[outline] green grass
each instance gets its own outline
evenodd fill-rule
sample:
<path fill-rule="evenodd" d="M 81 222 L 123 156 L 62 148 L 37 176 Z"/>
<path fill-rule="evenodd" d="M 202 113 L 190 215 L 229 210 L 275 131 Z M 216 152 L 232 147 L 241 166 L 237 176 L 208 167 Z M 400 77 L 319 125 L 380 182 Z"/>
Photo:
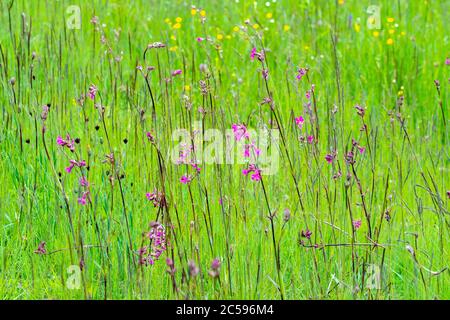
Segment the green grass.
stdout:
<path fill-rule="evenodd" d="M 450 299 L 449 256 L 450 161 L 448 108 L 450 67 L 444 63 L 450 52 L 448 23 L 450 8 L 449 1 L 380 1 L 381 30 L 369 30 L 366 24 L 368 3 L 361 1 L 266 1 L 200 1 L 195 3 L 176 1 L 34 1 L 8 0 L 0 2 L 0 91 L 1 115 L 0 156 L 0 297 L 4 299 L 353 299 Z M 193 130 L 194 122 L 203 120 L 203 129 L 218 129 L 223 133 L 235 123 L 244 123 L 250 128 L 272 128 L 286 139 L 270 145 L 267 151 L 279 155 L 279 172 L 263 176 L 262 184 L 243 175 L 244 164 L 200 164 L 201 172 L 188 186 L 179 182 L 180 177 L 194 169 L 173 163 L 168 156 L 178 142 L 171 138 L 175 129 Z M 137 252 L 155 219 L 165 226 L 169 245 L 155 265 L 139 265 Z M 81 10 L 81 29 L 68 29 L 66 8 L 77 4 Z M 85 261 L 79 289 L 70 289 L 68 267 L 79 263 Z M 92 83 L 99 89 L 95 101 L 105 107 L 104 117 L 87 96 L 82 107 L 75 100 L 87 92 Z M 259 51 L 266 49 L 267 86 L 261 75 L 261 62 L 249 58 L 253 46 Z M 155 189 L 165 193 L 167 205 L 156 209 L 144 194 Z M 57 136 L 80 138 L 74 154 L 56 144 Z M 84 206 L 79 204 L 81 174 L 90 182 L 90 201 Z M 367 149 L 361 154 L 355 149 L 356 161 L 353 167 L 344 157 L 352 147 L 352 137 Z M 314 83 L 315 89 L 312 117 L 305 111 L 305 93 Z M 373 266 L 382 272 L 379 289 L 367 287 Z M 88 166 L 65 173 L 69 159 L 86 160 Z M 143 76 L 135 67 L 155 66 L 148 78 L 154 104 Z M 209 275 L 213 258 L 221 260 L 219 278 Z M 144 49 L 153 42 L 166 43 L 166 48 L 149 50 L 144 61 Z M 188 263 L 191 259 L 201 271 L 197 276 L 189 276 Z M 298 67 L 309 67 L 308 76 L 299 81 L 296 77 Z M 200 22 L 200 10 L 191 15 L 191 4 L 206 11 L 206 21 Z M 202 96 L 199 80 L 207 80 L 210 92 Z M 52 104 L 46 121 L 41 120 L 43 104 Z M 295 126 L 294 118 L 303 115 L 306 121 L 302 130 Z M 172 278 L 165 260 L 172 257 L 176 270 Z M 299 137 L 314 134 L 317 143 L 300 142 Z M 338 155 L 331 165 L 324 157 L 335 149 Z M 41 241 L 46 241 L 46 254 L 34 253 Z M 367 108 L 364 118 L 357 116 L 356 103 Z M 259 103 L 271 94 L 274 108 Z M 361 229 L 352 229 L 352 220 L 362 219 Z M 310 241 L 300 235 L 307 228 L 313 232 Z M 155 144 L 150 143 L 145 135 L 149 130 L 155 135 Z M 100 20 L 97 31 L 90 21 L 94 14 Z M 114 164 L 103 161 L 109 153 L 114 153 Z M 200 64 L 208 65 L 209 76 L 200 71 Z M 288 222 L 283 221 L 285 208 L 292 214 Z M 182 74 L 172 78 L 170 72 L 181 68 Z M 440 95 L 436 89 L 435 80 L 440 80 Z M 332 177 L 340 170 L 343 175 L 337 180 Z M 365 121 L 367 132 L 359 131 Z M 183 18 L 176 30 L 177 17 Z M 196 37 L 209 38 L 199 43 Z M 203 118 L 200 107 L 207 111 Z"/>

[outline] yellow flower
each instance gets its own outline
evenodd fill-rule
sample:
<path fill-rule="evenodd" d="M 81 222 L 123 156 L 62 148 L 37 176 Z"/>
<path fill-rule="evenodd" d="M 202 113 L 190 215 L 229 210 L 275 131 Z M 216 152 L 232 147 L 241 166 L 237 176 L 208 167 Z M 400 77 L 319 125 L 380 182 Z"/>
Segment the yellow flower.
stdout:
<path fill-rule="evenodd" d="M 269 13 L 266 14 L 266 18 L 269 19 L 271 19 L 273 15 L 273 14 L 269 12 Z"/>
<path fill-rule="evenodd" d="M 378 31 L 374 31 L 373 34 L 374 37 L 378 37 L 379 36 L 379 32 Z"/>
<path fill-rule="evenodd" d="M 166 18 L 164 21 L 166 22 L 164 23 L 170 23 L 171 22 L 170 18 Z"/>
<path fill-rule="evenodd" d="M 217 37 L 218 40 L 222 40 L 223 39 L 223 35 L 222 34 L 218 34 Z"/>
<path fill-rule="evenodd" d="M 182 22 L 182 18 L 180 17 L 178 17 L 174 20 L 178 23 L 181 23 Z"/>
<path fill-rule="evenodd" d="M 360 28 L 361 28 L 359 23 L 355 23 L 354 26 L 354 28 L 356 32 L 360 32 Z"/>
<path fill-rule="evenodd" d="M 206 11 L 205 10 L 201 10 L 200 12 L 200 16 L 205 17 L 206 15 Z"/>
<path fill-rule="evenodd" d="M 173 25 L 173 29 L 177 29 L 181 28 L 181 24 L 179 23 L 177 23 Z"/>
<path fill-rule="evenodd" d="M 192 16 L 196 15 L 197 11 L 195 8 L 192 8 L 191 11 L 191 15 L 194 15 Z"/>
<path fill-rule="evenodd" d="M 386 42 L 387 44 L 388 45 L 392 45 L 393 44 L 393 40 L 394 39 L 390 38 L 389 39 L 388 38 Z"/>
<path fill-rule="evenodd" d="M 403 96 L 404 95 L 404 91 L 403 90 L 399 90 L 401 91 L 398 91 L 398 96 Z"/>
<path fill-rule="evenodd" d="M 170 39 L 172 40 L 176 40 L 176 37 L 173 35 L 171 35 Z"/>
<path fill-rule="evenodd" d="M 345 2 L 345 0 L 340 0 L 337 2 L 341 5 L 343 5 Z"/>
<path fill-rule="evenodd" d="M 290 26 L 288 25 L 284 25 L 283 28 L 284 31 L 286 32 L 290 30 Z"/>
<path fill-rule="evenodd" d="M 254 24 L 253 27 L 254 29 L 258 29 L 259 27 L 259 25 L 258 24 Z"/>
<path fill-rule="evenodd" d="M 394 29 L 390 29 L 388 32 L 390 33 L 388 34 L 394 34 L 395 32 L 395 30 Z"/>
<path fill-rule="evenodd" d="M 387 22 L 392 23 L 396 20 L 395 19 L 391 17 L 388 17 L 387 20 Z"/>
<path fill-rule="evenodd" d="M 178 47 L 176 46 L 172 46 L 174 47 L 170 47 L 169 50 L 170 51 L 174 52 L 177 51 Z"/>
<path fill-rule="evenodd" d="M 233 26 L 233 31 L 236 32 L 237 32 L 241 29 L 237 26 L 235 26 L 234 28 Z"/>
<path fill-rule="evenodd" d="M 185 91 L 190 91 L 190 89 L 191 89 L 189 85 L 185 85 L 184 87 Z"/>

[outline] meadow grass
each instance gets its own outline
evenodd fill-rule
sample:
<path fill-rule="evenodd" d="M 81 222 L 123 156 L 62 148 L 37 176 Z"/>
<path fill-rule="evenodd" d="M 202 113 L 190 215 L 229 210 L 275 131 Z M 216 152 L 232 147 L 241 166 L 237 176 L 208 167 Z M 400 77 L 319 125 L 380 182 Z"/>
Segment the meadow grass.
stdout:
<path fill-rule="evenodd" d="M 0 297 L 4 299 L 449 299 L 449 214 L 450 182 L 448 89 L 450 73 L 449 19 L 450 1 L 273 1 L 49 1 L 3 0 L 0 4 L 0 98 L 2 114 L 0 141 Z M 269 175 L 262 169 L 262 179 L 242 174 L 248 163 L 199 163 L 199 174 L 191 162 L 179 164 L 171 160 L 170 153 L 177 145 L 171 134 L 182 127 L 194 135 L 203 130 L 216 129 L 225 136 L 235 123 L 253 129 L 267 128 L 280 138 L 261 150 L 278 156 L 278 171 Z M 367 8 L 371 4 L 380 6 L 381 29 L 369 29 Z M 75 11 L 66 11 L 71 4 L 80 7 L 81 29 L 69 29 Z M 159 249 L 161 256 L 150 265 L 147 252 Z M 78 161 L 70 174 L 65 169 L 71 160 Z M 145 195 L 154 192 L 155 206 Z M 73 152 L 65 144 L 75 138 Z M 187 183 L 179 182 L 183 175 L 193 180 Z M 297 80 L 300 67 L 306 74 Z M 247 161 L 258 164 L 254 154 Z M 148 46 L 160 42 L 162 49 Z M 90 186 L 79 182 L 84 176 Z"/>

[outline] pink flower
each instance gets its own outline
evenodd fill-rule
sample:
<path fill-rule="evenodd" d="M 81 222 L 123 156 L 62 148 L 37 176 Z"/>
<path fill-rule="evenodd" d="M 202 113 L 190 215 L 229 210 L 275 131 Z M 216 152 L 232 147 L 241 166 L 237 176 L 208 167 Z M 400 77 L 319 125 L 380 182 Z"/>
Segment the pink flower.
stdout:
<path fill-rule="evenodd" d="M 295 120 L 296 125 L 300 128 L 298 129 L 302 129 L 304 122 L 304 118 L 301 116 L 293 118 L 295 119 Z"/>
<path fill-rule="evenodd" d="M 232 128 L 236 141 L 240 141 L 243 138 L 249 138 L 249 134 L 245 125 L 243 124 L 234 124 L 233 123 Z"/>
<path fill-rule="evenodd" d="M 257 51 L 255 47 L 253 47 L 251 51 L 250 56 L 251 60 L 253 61 L 257 53 Z"/>
<path fill-rule="evenodd" d="M 192 180 L 190 176 L 183 175 L 180 179 L 180 182 L 183 184 L 188 184 Z"/>
<path fill-rule="evenodd" d="M 328 154 L 325 156 L 325 160 L 329 163 L 331 164 L 334 160 L 335 159 L 335 155 L 333 154 Z"/>
<path fill-rule="evenodd" d="M 201 172 L 201 168 L 196 164 L 195 163 L 191 163 L 192 168 L 193 168 L 198 172 L 196 173 L 200 173 Z"/>
<path fill-rule="evenodd" d="M 149 141 L 153 143 L 155 140 L 155 139 L 151 132 L 147 132 L 146 135 Z"/>
<path fill-rule="evenodd" d="M 182 74 L 182 70 L 181 69 L 177 69 L 172 72 L 172 76 L 174 77 L 178 75 Z"/>
<path fill-rule="evenodd" d="M 301 231 L 301 236 L 305 238 L 310 239 L 310 238 L 312 234 L 312 232 L 308 229 L 304 230 Z"/>
<path fill-rule="evenodd" d="M 313 135 L 309 135 L 308 137 L 307 135 L 307 140 L 309 144 L 313 144 L 314 142 L 314 136 Z"/>
<path fill-rule="evenodd" d="M 143 247 L 138 250 L 139 258 L 139 263 L 143 265 L 154 265 L 155 261 L 159 259 L 162 254 L 167 248 L 167 244 L 165 229 L 163 225 L 158 222 L 151 222 L 150 226 L 151 230 L 147 233 L 147 237 L 148 237 L 151 243 L 151 247 Z"/>
<path fill-rule="evenodd" d="M 305 93 L 305 96 L 309 101 L 311 97 L 311 91 L 309 90 Z"/>
<path fill-rule="evenodd" d="M 61 136 L 58 136 L 57 139 L 57 144 L 61 146 L 64 146 L 65 144 L 65 140 L 62 139 Z"/>
<path fill-rule="evenodd" d="M 450 59 L 448 56 L 445 61 L 446 66 L 447 65 L 450 65 Z"/>
<path fill-rule="evenodd" d="M 261 150 L 257 148 L 253 141 L 252 143 L 244 145 L 244 157 L 249 158 L 250 158 L 251 154 L 251 150 L 255 151 L 254 152 L 254 154 L 257 158 L 260 154 Z"/>
<path fill-rule="evenodd" d="M 65 169 L 67 173 L 70 173 L 75 166 L 78 167 L 82 167 L 86 166 L 86 162 L 83 160 L 79 162 L 75 160 L 70 160 L 70 165 L 66 168 Z"/>
<path fill-rule="evenodd" d="M 364 147 L 358 145 L 358 147 L 357 147 L 361 155 L 362 154 L 365 152 L 365 147 Z"/>
<path fill-rule="evenodd" d="M 261 177 L 260 170 L 255 170 L 255 172 L 251 175 L 251 179 L 254 181 L 260 181 L 261 179 Z"/>
<path fill-rule="evenodd" d="M 357 114 L 361 117 L 364 117 L 365 113 L 365 108 L 359 105 L 356 105 L 355 108 L 357 110 Z"/>
<path fill-rule="evenodd" d="M 197 42 L 201 42 L 205 40 L 205 39 L 201 37 L 198 37 L 196 38 Z"/>
<path fill-rule="evenodd" d="M 150 193 L 151 192 L 146 193 L 146 195 L 147 199 L 153 203 L 154 207 L 161 207 L 164 202 L 164 197 L 162 193 L 157 191 L 158 190 L 154 190 L 154 192 Z"/>
<path fill-rule="evenodd" d="M 86 177 L 82 176 L 79 181 L 80 186 L 87 187 L 89 186 L 89 182 L 87 181 Z"/>
<path fill-rule="evenodd" d="M 353 226 L 356 230 L 360 228 L 362 223 L 361 219 L 357 220 L 353 220 L 352 222 Z"/>
<path fill-rule="evenodd" d="M 248 174 L 252 173 L 251 178 L 254 181 L 260 181 L 261 179 L 261 172 L 254 164 L 250 164 L 247 169 L 242 170 L 243 175 L 247 176 Z"/>
<path fill-rule="evenodd" d="M 219 259 L 217 258 L 216 258 L 212 261 L 211 266 L 211 270 L 208 272 L 210 276 L 214 278 L 218 277 L 220 273 L 220 269 L 221 263 Z"/>
<path fill-rule="evenodd" d="M 87 201 L 87 198 L 89 193 L 87 190 L 86 193 L 85 191 L 79 199 L 78 197 L 78 203 L 81 205 L 86 205 Z"/>
<path fill-rule="evenodd" d="M 446 193 L 448 198 L 450 199 L 450 191 L 449 189 Z"/>
<path fill-rule="evenodd" d="M 91 84 L 89 88 L 89 90 L 88 94 L 90 99 L 93 100 L 95 99 L 96 94 L 98 90 L 96 86 L 92 84 Z"/>
<path fill-rule="evenodd" d="M 42 254 L 46 254 L 46 252 L 47 252 L 45 248 L 46 244 L 46 243 L 47 242 L 43 241 L 39 243 L 38 247 L 34 252 L 34 253 L 42 255 Z"/>
<path fill-rule="evenodd" d="M 299 68 L 297 71 L 296 79 L 297 78 L 299 80 L 301 80 L 304 75 L 306 75 L 307 71 L 307 69 L 305 68 Z"/>
<path fill-rule="evenodd" d="M 75 150 L 75 146 L 74 141 L 75 140 L 71 139 L 69 134 L 67 134 L 66 139 L 64 139 L 60 136 L 58 136 L 56 141 L 58 145 L 63 147 L 66 146 L 73 152 Z"/>

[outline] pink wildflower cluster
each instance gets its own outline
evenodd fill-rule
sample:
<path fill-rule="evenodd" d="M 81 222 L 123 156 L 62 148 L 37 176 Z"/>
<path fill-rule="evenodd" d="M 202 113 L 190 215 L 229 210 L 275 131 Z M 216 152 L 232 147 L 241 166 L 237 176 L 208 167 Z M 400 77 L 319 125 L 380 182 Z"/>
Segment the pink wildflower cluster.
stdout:
<path fill-rule="evenodd" d="M 240 141 L 243 138 L 247 139 L 249 138 L 249 134 L 245 125 L 243 124 L 234 124 L 233 123 L 232 128 L 235 138 L 236 141 Z"/>
<path fill-rule="evenodd" d="M 153 203 L 154 207 L 161 207 L 164 203 L 164 198 L 163 194 L 155 189 L 154 191 L 150 193 L 151 192 L 146 193 L 146 198 Z"/>
<path fill-rule="evenodd" d="M 251 179 L 254 181 L 260 181 L 261 179 L 261 170 L 257 168 L 255 164 L 250 164 L 247 169 L 242 170 L 243 175 L 248 176 L 250 173 L 251 175 Z"/>
<path fill-rule="evenodd" d="M 72 152 L 74 152 L 75 148 L 75 142 L 73 138 L 72 140 L 69 134 L 67 134 L 66 137 L 66 139 L 64 139 L 60 136 L 58 136 L 56 141 L 59 146 L 66 147 Z"/>
<path fill-rule="evenodd" d="M 352 224 L 355 230 L 359 229 L 360 228 L 362 223 L 361 219 L 357 220 L 353 220 L 352 223 Z"/>
<path fill-rule="evenodd" d="M 166 234 L 164 226 L 158 222 L 151 222 L 150 226 L 151 228 L 147 235 L 150 241 L 150 245 L 142 247 L 138 250 L 139 258 L 139 263 L 143 265 L 153 265 L 155 261 L 159 259 L 163 252 L 167 250 Z"/>
<path fill-rule="evenodd" d="M 297 71 L 296 79 L 297 78 L 299 80 L 301 80 L 303 77 L 304 76 L 307 74 L 308 70 L 307 68 L 299 68 Z"/>
<path fill-rule="evenodd" d="M 218 258 L 214 258 L 211 264 L 211 268 L 208 273 L 212 278 L 216 278 L 219 277 L 220 273 L 220 269 L 221 263 L 219 259 Z"/>
<path fill-rule="evenodd" d="M 256 58 L 260 61 L 264 61 L 264 52 L 258 52 L 256 48 L 254 47 L 253 47 L 250 54 L 250 57 L 252 61 Z"/>
<path fill-rule="evenodd" d="M 65 169 L 67 173 L 71 173 L 72 169 L 75 167 L 84 167 L 86 166 L 86 162 L 84 160 L 78 161 L 74 160 L 70 160 L 70 165 L 67 167 Z"/>
<path fill-rule="evenodd" d="M 43 255 L 41 254 L 46 254 L 47 252 L 45 248 L 46 244 L 46 243 L 47 242 L 43 241 L 39 243 L 38 248 L 33 252 L 36 254 Z"/>
<path fill-rule="evenodd" d="M 98 90 L 96 86 L 92 84 L 91 84 L 89 88 L 88 95 L 91 100 L 94 100 L 96 96 Z"/>
<path fill-rule="evenodd" d="M 78 198 L 78 203 L 82 205 L 86 205 L 86 204 L 89 199 L 89 193 L 90 195 L 89 188 L 89 183 L 86 178 L 87 177 L 82 176 L 79 181 L 79 185 L 84 189 L 80 198 Z"/>

